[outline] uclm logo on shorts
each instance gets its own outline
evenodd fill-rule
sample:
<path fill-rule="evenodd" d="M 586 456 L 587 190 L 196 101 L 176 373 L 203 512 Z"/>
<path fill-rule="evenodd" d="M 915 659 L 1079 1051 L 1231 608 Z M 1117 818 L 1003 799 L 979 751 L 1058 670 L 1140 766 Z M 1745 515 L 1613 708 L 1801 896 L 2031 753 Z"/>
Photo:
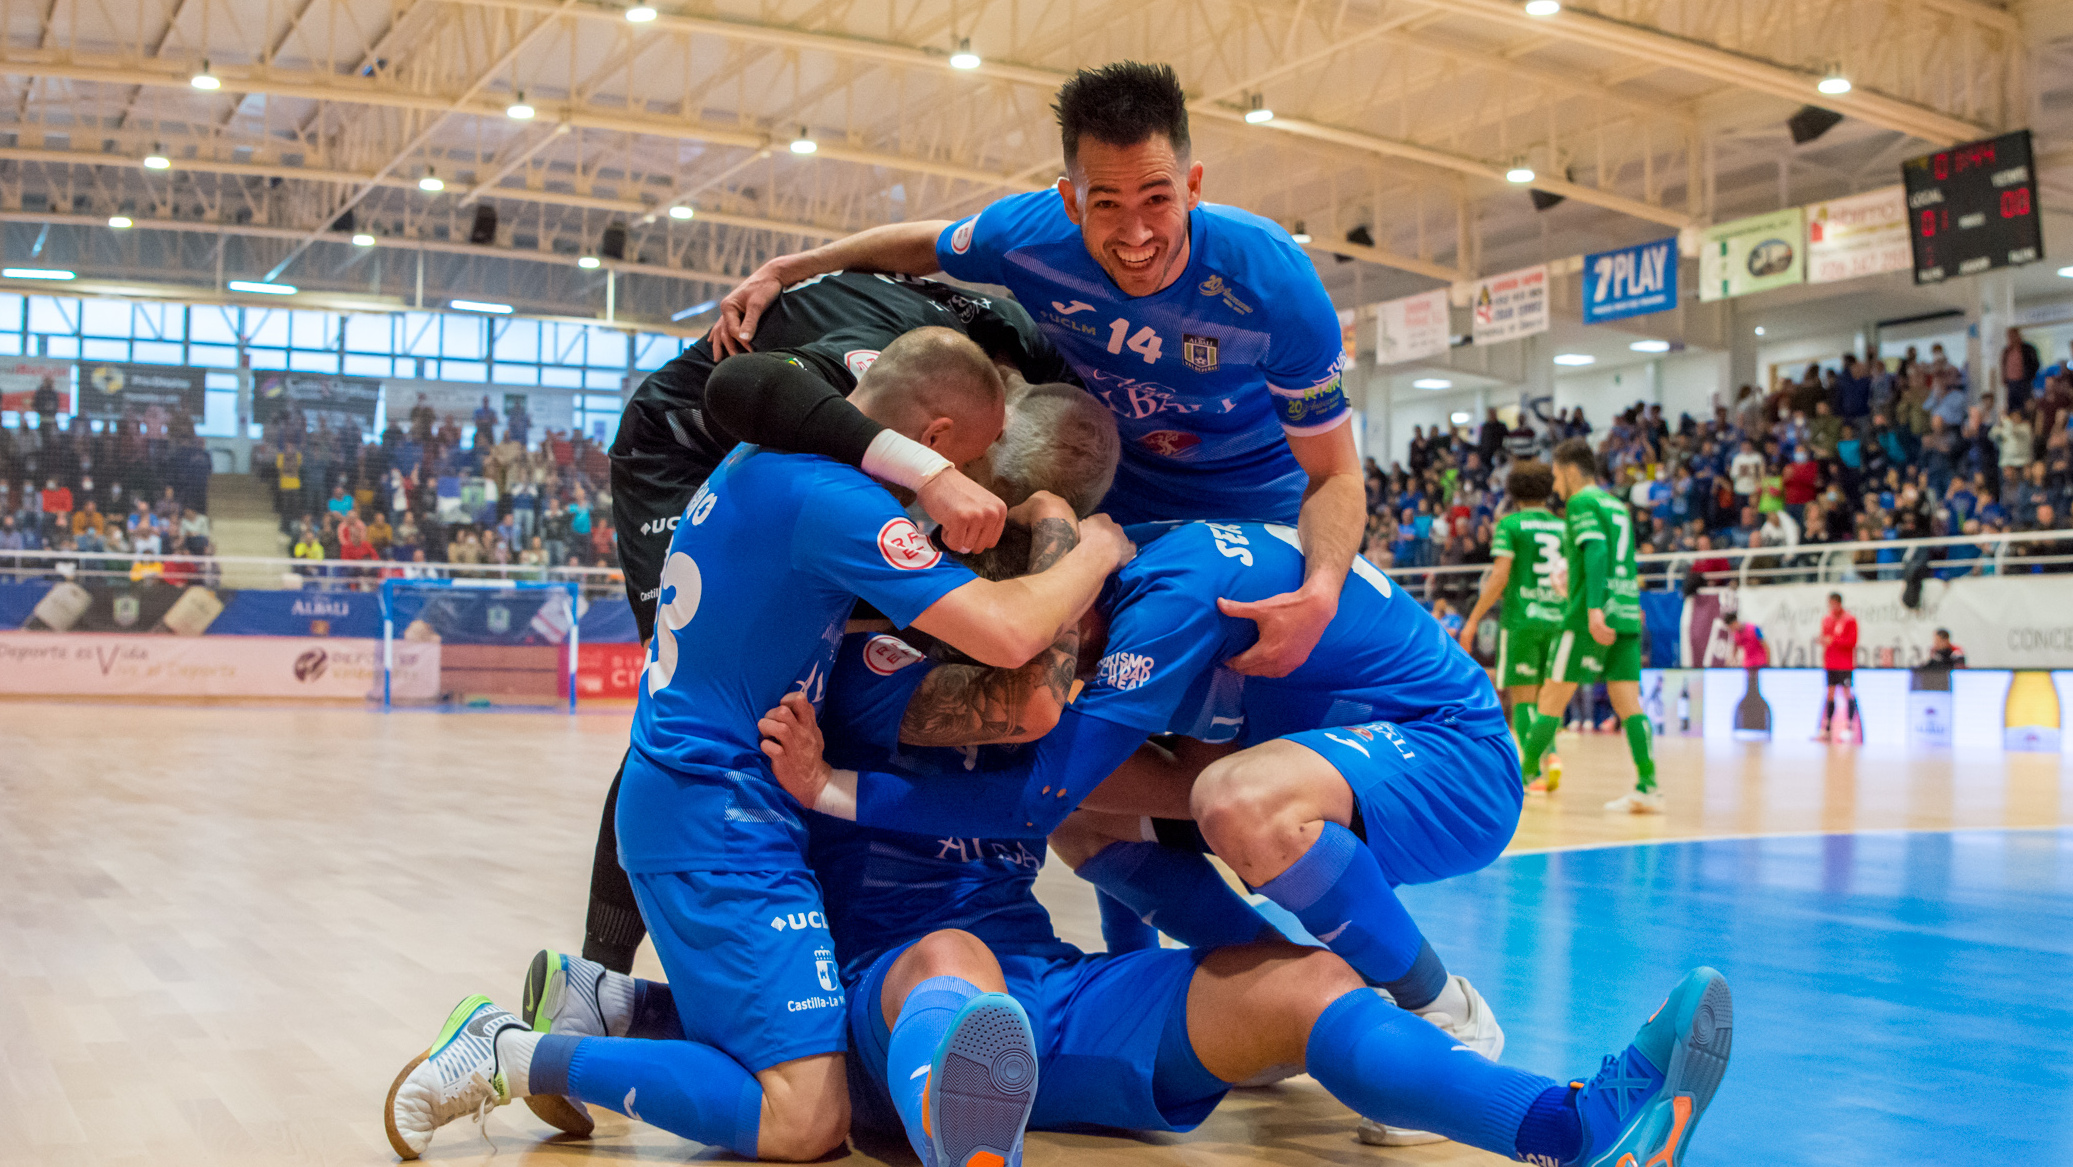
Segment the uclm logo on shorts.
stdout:
<path fill-rule="evenodd" d="M 1141 686 L 1149 680 L 1155 667 L 1155 660 L 1151 656 L 1124 652 L 1115 652 L 1102 659 L 1097 670 L 1096 683 L 1105 684 L 1117 691 L 1129 691 Z"/>
<path fill-rule="evenodd" d="M 878 545 L 888 565 L 901 570 L 923 570 L 934 567 L 941 560 L 941 553 L 912 521 L 903 516 L 885 522 L 878 534 Z"/>

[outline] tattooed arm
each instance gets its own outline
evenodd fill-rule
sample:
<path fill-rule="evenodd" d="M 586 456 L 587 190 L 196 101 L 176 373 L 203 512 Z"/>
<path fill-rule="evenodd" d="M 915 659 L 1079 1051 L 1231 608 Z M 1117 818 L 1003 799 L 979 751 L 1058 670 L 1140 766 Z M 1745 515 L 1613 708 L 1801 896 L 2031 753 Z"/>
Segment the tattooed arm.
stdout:
<path fill-rule="evenodd" d="M 1033 741 L 1051 730 L 1069 700 L 1075 676 L 1079 643 L 1078 621 L 1074 622 L 1046 649 L 1021 668 L 1008 669 L 969 664 L 946 664 L 933 667 L 907 704 L 899 738 L 908 745 L 941 747 Z M 1038 503 L 1031 530 L 1028 572 L 1039 572 L 1054 564 L 1077 544 L 1078 535 L 1069 508 Z"/>

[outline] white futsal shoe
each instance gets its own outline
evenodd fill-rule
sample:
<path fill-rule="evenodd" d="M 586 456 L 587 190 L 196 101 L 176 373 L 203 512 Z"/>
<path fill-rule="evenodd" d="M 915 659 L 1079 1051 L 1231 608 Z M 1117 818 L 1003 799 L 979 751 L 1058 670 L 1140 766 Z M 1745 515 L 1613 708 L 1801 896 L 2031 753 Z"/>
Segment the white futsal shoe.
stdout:
<path fill-rule="evenodd" d="M 1650 814 L 1662 814 L 1666 812 L 1666 803 L 1664 797 L 1659 791 L 1644 792 L 1632 791 L 1606 803 L 1604 809 L 1609 812 L 1643 815 Z"/>
<path fill-rule="evenodd" d="M 449 1015 L 431 1047 L 408 1063 L 396 1077 L 387 1096 L 385 1115 L 386 1135 L 399 1158 L 413 1161 L 427 1148 L 436 1129 L 467 1114 L 482 1122 L 490 1110 L 508 1103 L 511 1097 L 504 1069 L 499 1063 L 495 1039 L 506 1029 L 525 1030 L 523 1021 L 479 995 L 463 1000 Z"/>
<path fill-rule="evenodd" d="M 522 1020 L 536 1033 L 584 1037 L 608 1036 L 610 1031 L 600 996 L 609 972 L 602 964 L 543 948 L 531 961 L 522 991 Z M 586 1138 L 594 1132 L 594 1121 L 583 1103 L 571 1096 L 529 1094 L 523 1099 L 536 1117 L 566 1133 Z"/>
<path fill-rule="evenodd" d="M 1456 1042 L 1494 1062 L 1501 1056 L 1505 1042 L 1504 1034 L 1487 1002 L 1464 976 L 1451 975 L 1447 991 L 1417 1014 L 1454 1038 Z M 1445 1136 L 1430 1132 L 1394 1127 L 1365 1118 L 1358 1125 L 1357 1136 L 1361 1143 L 1384 1146 L 1414 1146 L 1446 1141 Z"/>

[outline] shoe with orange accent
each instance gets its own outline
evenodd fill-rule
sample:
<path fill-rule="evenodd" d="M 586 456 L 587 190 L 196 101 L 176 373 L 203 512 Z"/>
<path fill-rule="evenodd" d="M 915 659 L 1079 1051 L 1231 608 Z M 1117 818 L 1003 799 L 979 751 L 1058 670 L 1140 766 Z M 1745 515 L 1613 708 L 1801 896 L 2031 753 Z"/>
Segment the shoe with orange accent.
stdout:
<path fill-rule="evenodd" d="M 1722 975 L 1703 966 L 1687 975 L 1621 1054 L 1605 1057 L 1600 1072 L 1573 1097 L 1583 1125 L 1584 1151 L 1575 1162 L 1581 1167 L 1679 1167 L 1702 1114 L 1711 1101 L 1728 1065 L 1732 1032 L 1732 996 Z"/>
<path fill-rule="evenodd" d="M 924 1093 L 923 1126 L 929 1142 L 929 1167 L 1020 1167 L 1024 1132 L 1037 1092 L 1038 1068 L 1033 1032 L 1025 1011 L 1013 997 L 1000 993 L 982 993 L 965 1002 L 936 1051 Z"/>

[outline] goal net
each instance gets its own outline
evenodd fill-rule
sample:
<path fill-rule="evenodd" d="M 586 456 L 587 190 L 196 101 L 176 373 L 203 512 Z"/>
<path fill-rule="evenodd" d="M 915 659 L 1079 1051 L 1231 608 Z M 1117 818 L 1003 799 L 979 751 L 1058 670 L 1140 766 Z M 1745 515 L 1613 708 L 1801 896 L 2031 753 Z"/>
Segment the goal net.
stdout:
<path fill-rule="evenodd" d="M 562 705 L 575 710 L 579 604 L 577 584 L 491 580 L 391 580 L 381 584 L 383 625 L 382 690 L 384 705 Z"/>

